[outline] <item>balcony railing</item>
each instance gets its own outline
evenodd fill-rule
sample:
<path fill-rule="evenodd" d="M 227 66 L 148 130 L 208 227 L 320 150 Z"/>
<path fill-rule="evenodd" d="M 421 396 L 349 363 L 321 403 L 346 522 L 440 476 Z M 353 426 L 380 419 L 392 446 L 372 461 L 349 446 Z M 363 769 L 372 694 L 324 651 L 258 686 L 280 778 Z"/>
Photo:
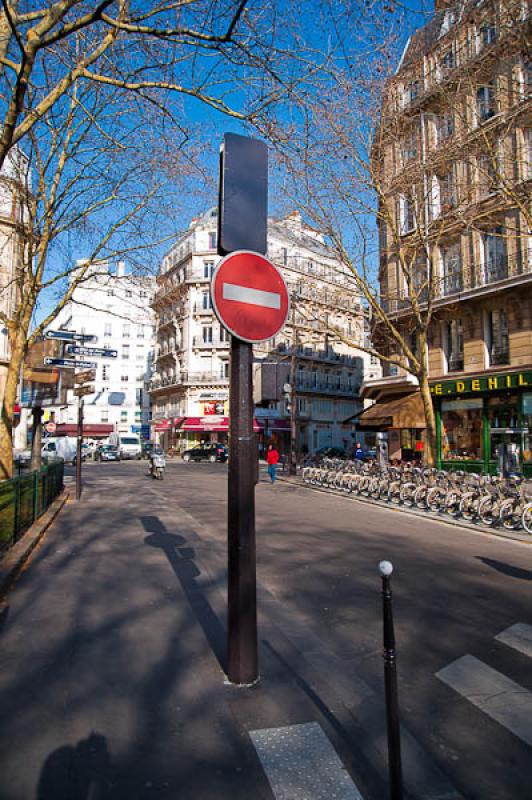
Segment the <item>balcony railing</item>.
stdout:
<path fill-rule="evenodd" d="M 458 294 L 477 290 L 482 291 L 502 281 L 532 275 L 532 247 L 521 253 L 506 255 L 502 254 L 484 264 L 477 263 L 464 269 L 434 279 L 433 299 L 448 297 Z M 384 310 L 388 313 L 395 313 L 411 307 L 411 300 L 407 297 L 389 297 L 381 300 Z M 418 299 L 421 303 L 426 302 L 427 298 L 422 296 Z"/>
<path fill-rule="evenodd" d="M 196 348 L 229 348 L 230 344 L 228 340 L 222 340 L 214 338 L 210 341 L 206 341 L 201 337 L 195 336 L 197 337 L 193 337 L 193 346 Z"/>
<path fill-rule="evenodd" d="M 333 349 L 325 350 L 315 350 L 311 347 L 301 346 L 295 347 L 295 355 L 300 358 L 320 361 L 324 361 L 354 367 L 360 367 L 361 363 L 360 357 L 336 353 Z M 284 355 L 291 355 L 293 351 L 293 347 L 282 343 L 275 349 Z"/>
<path fill-rule="evenodd" d="M 316 381 L 296 380 L 296 387 L 297 391 L 315 393 L 324 393 L 334 395 L 353 395 L 358 394 L 360 386 L 354 383 L 350 384 L 343 383 L 335 384 L 324 381 Z"/>
<path fill-rule="evenodd" d="M 490 353 L 489 359 L 490 361 L 490 365 L 495 366 L 505 365 L 510 363 L 510 356 L 509 349 L 506 345 L 506 347 L 492 347 Z"/>
<path fill-rule="evenodd" d="M 198 373 L 183 371 L 174 375 L 156 378 L 151 381 L 149 387 L 150 391 L 186 385 L 205 384 L 207 383 L 219 385 L 229 385 L 229 377 L 218 373 Z"/>

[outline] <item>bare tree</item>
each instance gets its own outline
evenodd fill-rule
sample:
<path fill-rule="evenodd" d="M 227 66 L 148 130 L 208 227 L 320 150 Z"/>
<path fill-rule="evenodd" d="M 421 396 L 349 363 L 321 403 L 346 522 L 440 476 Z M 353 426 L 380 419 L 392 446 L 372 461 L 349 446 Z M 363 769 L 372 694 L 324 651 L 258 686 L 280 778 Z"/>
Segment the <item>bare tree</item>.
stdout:
<path fill-rule="evenodd" d="M 454 262 L 445 251 L 452 234 L 466 230 L 483 232 L 497 214 L 518 210 L 520 223 L 497 234 L 521 248 L 530 225 L 530 209 L 523 143 L 519 144 L 525 100 L 516 73 L 526 50 L 522 33 L 525 27 L 516 22 L 517 4 L 510 0 L 498 23 L 498 39 L 488 40 L 489 53 L 468 36 L 473 26 L 482 33 L 489 20 L 471 18 L 451 30 L 442 47 L 438 47 L 439 28 L 433 29 L 435 55 L 429 60 L 421 49 L 395 73 L 398 58 L 391 39 L 363 61 L 356 49 L 323 78 L 322 86 L 308 98 L 302 135 L 297 142 L 284 143 L 277 148 L 285 193 L 329 240 L 367 305 L 373 322 L 373 340 L 364 349 L 398 370 L 416 377 L 426 420 L 425 461 L 433 465 L 436 454 L 436 424 L 429 382 L 430 353 L 438 323 L 453 307 L 446 298 L 483 280 L 477 265 L 468 272 Z M 347 342 L 345 331 L 330 328 L 330 333 Z M 423 55 L 435 72 L 424 76 Z M 443 26 L 446 20 L 441 14 L 436 23 Z"/>

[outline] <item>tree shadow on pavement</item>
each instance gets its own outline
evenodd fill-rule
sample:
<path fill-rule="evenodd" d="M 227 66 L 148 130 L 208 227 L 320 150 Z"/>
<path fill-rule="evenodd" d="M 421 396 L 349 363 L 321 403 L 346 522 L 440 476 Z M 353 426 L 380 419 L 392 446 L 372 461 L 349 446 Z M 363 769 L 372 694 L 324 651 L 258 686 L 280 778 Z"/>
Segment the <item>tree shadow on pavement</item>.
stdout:
<path fill-rule="evenodd" d="M 518 567 L 496 560 L 485 557 L 476 556 L 478 557 L 476 558 L 488 566 L 508 576 L 523 580 L 532 581 L 532 571 Z"/>
<path fill-rule="evenodd" d="M 210 646 L 224 673 L 227 672 L 227 660 L 226 631 L 220 620 L 213 610 L 202 588 L 197 581 L 201 573 L 194 560 L 195 552 L 193 548 L 184 546 L 187 542 L 186 538 L 181 535 L 169 532 L 157 516 L 143 516 L 141 521 L 148 535 L 144 540 L 146 544 L 152 547 L 161 549 L 165 554 L 205 635 Z"/>
<path fill-rule="evenodd" d="M 85 739 L 80 740 L 75 747 L 66 745 L 55 750 L 48 756 L 42 768 L 37 789 L 36 800 L 107 800 L 110 796 L 110 788 L 112 784 L 111 762 L 105 737 L 93 732 Z"/>

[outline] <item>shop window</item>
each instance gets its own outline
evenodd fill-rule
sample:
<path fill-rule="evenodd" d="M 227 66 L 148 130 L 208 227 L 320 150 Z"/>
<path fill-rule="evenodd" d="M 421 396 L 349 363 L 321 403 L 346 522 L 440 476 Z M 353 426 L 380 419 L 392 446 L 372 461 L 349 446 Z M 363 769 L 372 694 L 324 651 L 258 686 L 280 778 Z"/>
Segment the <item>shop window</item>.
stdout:
<path fill-rule="evenodd" d="M 446 323 L 445 337 L 447 364 L 449 371 L 460 371 L 464 369 L 464 347 L 462 322 L 459 318 Z"/>
<path fill-rule="evenodd" d="M 497 309 L 487 313 L 487 346 L 489 362 L 490 367 L 509 363 L 509 341 L 507 313 L 502 309 Z"/>
<path fill-rule="evenodd" d="M 443 460 L 463 461 L 468 460 L 483 460 L 482 423 L 482 399 L 475 399 L 443 401 L 441 407 L 441 448 Z"/>

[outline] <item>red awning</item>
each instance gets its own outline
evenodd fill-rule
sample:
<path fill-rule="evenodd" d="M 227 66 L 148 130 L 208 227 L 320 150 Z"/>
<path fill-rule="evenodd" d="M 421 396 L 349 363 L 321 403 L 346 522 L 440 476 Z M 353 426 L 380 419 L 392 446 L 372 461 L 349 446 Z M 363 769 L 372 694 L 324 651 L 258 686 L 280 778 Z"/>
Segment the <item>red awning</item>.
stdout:
<path fill-rule="evenodd" d="M 83 426 L 83 436 L 88 437 L 105 437 L 112 433 L 114 429 L 112 424 L 85 423 Z M 60 423 L 56 425 L 55 436 L 77 436 L 77 424 L 71 423 Z"/>
<path fill-rule="evenodd" d="M 154 426 L 154 430 L 157 432 L 165 431 L 169 429 L 171 426 L 171 422 L 168 420 L 160 420 L 155 422 Z"/>
<path fill-rule="evenodd" d="M 208 415 L 203 417 L 192 417 L 184 418 L 183 423 L 179 430 L 190 432 L 229 432 L 229 417 L 223 417 L 212 415 Z M 253 428 L 255 432 L 259 432 L 260 428 L 255 418 L 253 421 Z"/>

